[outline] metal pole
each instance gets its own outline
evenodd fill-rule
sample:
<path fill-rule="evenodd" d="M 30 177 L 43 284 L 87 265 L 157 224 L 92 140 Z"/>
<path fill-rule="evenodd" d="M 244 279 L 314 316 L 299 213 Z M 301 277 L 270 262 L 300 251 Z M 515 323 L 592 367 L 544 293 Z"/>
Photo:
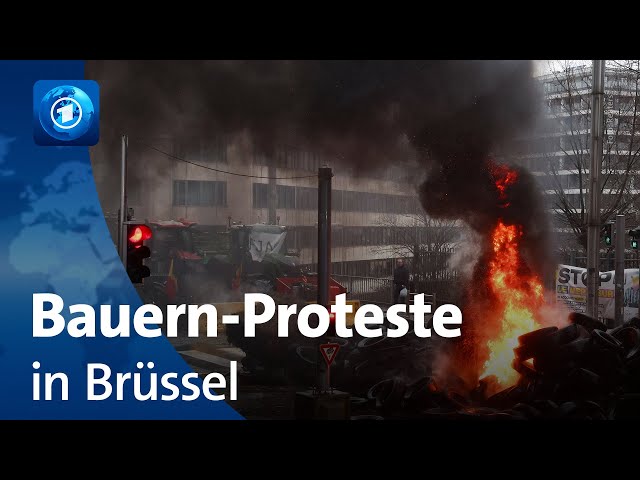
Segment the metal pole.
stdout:
<path fill-rule="evenodd" d="M 625 276 L 624 272 L 625 268 L 625 215 L 616 215 L 615 250 L 615 259 L 616 263 L 615 274 L 615 327 L 622 325 L 624 318 L 624 294 Z"/>
<path fill-rule="evenodd" d="M 317 303 L 324 306 L 328 309 L 330 308 L 329 295 L 329 287 L 331 255 L 330 251 L 331 243 L 331 184 L 333 175 L 331 168 L 323 166 L 319 170 L 318 207 L 318 265 L 317 288 Z M 316 345 L 316 367 L 317 365 L 316 377 L 318 381 L 320 391 L 324 392 L 328 391 L 330 378 L 329 366 L 320 358 L 319 351 L 321 342 L 320 337 Z M 323 367 L 328 370 L 323 372 Z M 326 372 L 326 376 L 322 374 Z"/>
<path fill-rule="evenodd" d="M 318 304 L 323 305 L 329 309 L 329 285 L 331 254 L 331 194 L 332 170 L 328 167 L 321 167 L 319 170 L 318 213 L 318 287 L 317 300 Z"/>
<path fill-rule="evenodd" d="M 588 223 L 587 252 L 587 313 L 595 318 L 598 318 L 599 262 L 600 240 L 600 175 L 602 159 L 604 115 L 603 102 L 604 92 L 605 60 L 593 60 L 592 114 L 591 137 L 591 161 L 589 173 L 589 200 Z"/>
<path fill-rule="evenodd" d="M 125 229 L 127 214 L 127 153 L 128 139 L 126 135 L 122 135 L 121 140 L 121 174 L 120 197 L 120 208 L 118 229 L 119 239 L 118 243 L 120 251 L 119 250 L 120 257 L 124 265 L 126 266 L 127 247 L 126 228 Z"/>

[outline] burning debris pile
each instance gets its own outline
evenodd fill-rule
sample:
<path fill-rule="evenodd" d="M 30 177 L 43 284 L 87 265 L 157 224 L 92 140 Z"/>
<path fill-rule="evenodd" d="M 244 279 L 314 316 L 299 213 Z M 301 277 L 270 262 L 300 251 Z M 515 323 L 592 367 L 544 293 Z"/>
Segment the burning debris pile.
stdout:
<path fill-rule="evenodd" d="M 339 343 L 341 347 L 332 369 L 332 384 L 334 388 L 352 393 L 352 413 L 393 418 L 525 419 L 546 418 L 619 419 L 640 418 L 640 317 L 633 318 L 620 327 L 608 330 L 604 324 L 584 314 L 571 313 L 568 325 L 562 328 L 556 326 L 537 328 L 520 335 L 504 346 L 502 362 L 510 358 L 509 372 L 489 359 L 486 364 L 487 375 L 482 378 L 475 389 L 469 391 L 463 378 L 450 373 L 445 377 L 433 369 L 444 345 L 433 339 L 426 341 L 411 334 L 398 338 L 385 336 L 377 338 L 322 338 L 323 342 Z M 303 389 L 316 384 L 320 359 L 317 341 L 298 335 L 287 338 L 276 338 L 275 332 L 258 330 L 256 338 L 242 338 L 240 326 L 228 326 L 229 341 L 242 348 L 247 354 L 243 362 L 243 368 L 259 382 L 294 385 Z"/>
<path fill-rule="evenodd" d="M 335 340 L 343 345 L 334 366 L 336 386 L 374 400 L 385 411 L 409 410 L 427 415 L 476 414 L 481 412 L 513 417 L 574 415 L 595 418 L 620 415 L 638 392 L 640 320 L 634 319 L 619 329 L 609 331 L 597 321 L 581 315 L 565 316 L 545 317 L 544 279 L 552 267 L 548 222 L 540 189 L 528 171 L 505 163 L 509 143 L 531 126 L 543 103 L 529 62 L 431 61 L 220 61 L 184 63 L 180 68 L 160 61 L 89 65 L 88 78 L 99 78 L 103 87 L 106 120 L 134 136 L 151 139 L 166 133 L 166 125 L 180 125 L 174 133 L 176 140 L 214 131 L 234 139 L 247 133 L 255 150 L 273 158 L 277 145 L 296 145 L 322 154 L 336 166 L 358 172 L 386 166 L 395 161 L 415 159 L 426 178 L 417 191 L 428 217 L 463 221 L 479 238 L 480 253 L 467 286 L 463 306 L 465 325 L 462 337 L 436 352 L 410 335 L 397 338 Z M 313 381 L 319 352 L 315 342 L 303 337 L 281 339 L 272 331 L 260 331 L 255 339 L 242 339 L 231 325 L 228 339 L 246 352 L 245 369 L 271 377 L 278 371 L 282 380 L 306 387 Z M 132 171 L 131 181 L 145 177 L 141 171 Z M 102 155 L 109 162 L 118 155 Z"/>
<path fill-rule="evenodd" d="M 580 313 L 572 313 L 569 318 L 571 324 L 565 328 L 546 327 L 521 335 L 514 350 L 513 370 L 521 375 L 516 384 L 489 397 L 484 396 L 492 380 L 481 380 L 479 386 L 470 396 L 476 403 L 496 409 L 509 409 L 505 413 L 530 417 L 573 417 L 599 419 L 640 418 L 640 317 L 633 318 L 622 326 L 609 330 L 599 321 Z"/>

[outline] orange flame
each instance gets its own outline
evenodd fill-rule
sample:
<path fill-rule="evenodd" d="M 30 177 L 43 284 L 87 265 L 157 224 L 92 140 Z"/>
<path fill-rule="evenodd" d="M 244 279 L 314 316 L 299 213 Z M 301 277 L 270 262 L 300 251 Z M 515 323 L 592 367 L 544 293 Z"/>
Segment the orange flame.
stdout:
<path fill-rule="evenodd" d="M 492 175 L 495 179 L 495 184 L 498 194 L 499 201 L 504 203 L 500 206 L 504 208 L 508 207 L 511 203 L 507 201 L 507 189 L 510 185 L 515 184 L 518 178 L 516 171 L 510 169 L 505 165 L 497 165 L 492 163 L 489 168 Z"/>
<path fill-rule="evenodd" d="M 517 220 L 518 214 L 509 210 L 518 193 L 510 190 L 519 182 L 519 172 L 505 165 L 488 161 L 486 165 L 494 189 L 497 212 L 492 228 L 488 230 L 482 254 L 474 268 L 473 281 L 469 283 L 464 306 L 466 314 L 472 317 L 464 340 L 456 344 L 452 354 L 437 363 L 436 376 L 446 385 L 452 373 L 456 380 L 453 388 L 459 388 L 461 379 L 466 388 L 473 389 L 482 386 L 483 395 L 489 396 L 518 383 L 521 374 L 514 368 L 515 352 L 519 337 L 540 328 L 549 321 L 541 275 L 529 261 L 526 255 L 530 242 L 524 226 Z"/>
<path fill-rule="evenodd" d="M 489 357 L 486 361 L 480 378 L 494 377 L 499 387 L 506 388 L 517 383 L 520 374 L 513 368 L 514 353 L 513 349 L 518 346 L 518 337 L 540 327 L 534 315 L 544 303 L 544 294 L 542 283 L 538 275 L 530 271 L 521 255 L 520 244 L 524 232 L 521 225 L 508 224 L 499 218 L 491 236 L 491 253 L 488 265 L 488 285 L 494 299 L 491 312 L 487 312 L 499 327 L 499 333 L 487 341 Z M 493 176 L 501 208 L 508 208 L 510 204 L 507 194 L 508 187 L 518 182 L 517 172 L 504 165 L 490 164 L 490 172 Z"/>
<path fill-rule="evenodd" d="M 481 377 L 495 376 L 500 386 L 504 388 L 514 385 L 520 376 L 512 367 L 514 356 L 513 350 L 518 344 L 518 337 L 540 327 L 535 320 L 534 314 L 543 304 L 543 287 L 538 277 L 533 274 L 524 275 L 520 272 L 522 264 L 519 248 L 519 240 L 522 235 L 522 227 L 515 225 L 505 225 L 501 219 L 492 234 L 493 257 L 489 264 L 489 285 L 492 292 L 498 300 L 494 313 L 501 322 L 501 330 L 497 338 L 489 340 L 487 344 L 490 354 Z"/>

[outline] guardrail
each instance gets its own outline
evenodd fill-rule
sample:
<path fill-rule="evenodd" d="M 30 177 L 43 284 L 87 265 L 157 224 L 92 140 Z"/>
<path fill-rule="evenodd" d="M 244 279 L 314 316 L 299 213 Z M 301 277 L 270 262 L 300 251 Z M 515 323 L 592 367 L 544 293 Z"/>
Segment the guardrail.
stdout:
<path fill-rule="evenodd" d="M 366 303 L 382 305 L 393 305 L 394 284 L 392 278 L 365 277 L 342 275 L 331 275 L 334 279 L 347 289 L 347 298 L 351 300 L 358 300 L 362 303 Z M 425 302 L 436 307 L 436 295 L 433 293 L 425 294 Z M 408 301 L 412 301 L 409 297 Z"/>
<path fill-rule="evenodd" d="M 363 303 L 370 303 L 391 304 L 393 293 L 393 280 L 388 278 L 365 277 L 341 275 L 331 275 L 334 279 L 347 289 L 347 298 L 355 300 L 359 300 Z"/>

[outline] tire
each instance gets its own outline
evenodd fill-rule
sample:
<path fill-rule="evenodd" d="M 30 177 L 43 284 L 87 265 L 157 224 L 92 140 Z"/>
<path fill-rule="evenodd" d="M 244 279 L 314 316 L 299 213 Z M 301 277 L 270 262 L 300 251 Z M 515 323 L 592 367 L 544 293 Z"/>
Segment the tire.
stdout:
<path fill-rule="evenodd" d="M 357 344 L 357 348 L 362 351 L 370 351 L 379 349 L 387 345 L 389 339 L 385 336 L 380 337 L 368 338 L 363 339 Z"/>
<path fill-rule="evenodd" d="M 352 409 L 362 407 L 368 404 L 369 403 L 369 399 L 364 398 L 355 396 L 351 396 L 350 399 L 350 404 Z"/>
<path fill-rule="evenodd" d="M 522 335 L 518 337 L 519 345 L 525 345 L 534 344 L 541 339 L 546 337 L 552 333 L 558 331 L 558 327 L 553 326 L 539 329 Z"/>
<path fill-rule="evenodd" d="M 433 394 L 438 391 L 438 387 L 432 377 L 424 377 L 406 388 L 404 395 L 404 405 L 408 408 L 416 410 L 421 410 L 425 408 L 435 406 L 433 399 Z"/>
<path fill-rule="evenodd" d="M 357 416 L 352 416 L 351 415 L 350 420 L 358 420 L 363 421 L 361 420 L 368 421 L 375 421 L 384 420 L 384 417 L 375 415 L 359 415 Z"/>
<path fill-rule="evenodd" d="M 549 335 L 549 341 L 558 346 L 566 344 L 571 342 L 580 338 L 589 338 L 589 331 L 582 326 L 577 324 L 573 324 L 563 328 Z M 594 330 L 595 332 L 600 330 Z"/>
<path fill-rule="evenodd" d="M 542 418 L 542 412 L 536 408 L 531 405 L 524 403 L 519 403 L 514 406 L 512 410 L 522 413 L 526 417 L 530 419 L 537 418 Z"/>
<path fill-rule="evenodd" d="M 310 366 L 316 366 L 315 348 L 313 347 L 301 345 L 302 346 L 297 346 L 295 350 L 298 360 L 303 362 L 303 364 Z"/>
<path fill-rule="evenodd" d="M 400 407 L 406 386 L 403 382 L 396 378 L 390 378 L 377 383 L 372 387 L 370 389 L 367 395 L 368 398 L 376 401 L 376 407 L 388 411 Z"/>
<path fill-rule="evenodd" d="M 624 350 L 621 342 L 611 335 L 606 332 L 599 330 L 593 330 L 591 337 L 595 345 L 596 345 L 602 348 L 608 349 L 621 354 L 625 351 Z"/>
<path fill-rule="evenodd" d="M 564 418 L 572 416 L 578 412 L 578 405 L 574 402 L 569 401 L 562 403 L 559 407 L 557 411 L 558 416 Z"/>
<path fill-rule="evenodd" d="M 572 324 L 576 324 L 580 325 L 584 327 L 589 331 L 596 330 L 606 331 L 607 329 L 606 325 L 598 320 L 590 316 L 583 313 L 577 312 L 572 312 L 569 316 L 569 320 Z"/>
<path fill-rule="evenodd" d="M 551 341 L 552 335 L 558 331 L 558 327 L 546 327 L 522 335 L 518 338 L 519 346 L 513 349 L 516 357 L 520 362 L 528 360 L 537 356 Z"/>
<path fill-rule="evenodd" d="M 623 347 L 627 352 L 638 346 L 640 343 L 640 330 L 633 327 L 626 327 L 612 334 L 613 337 L 621 343 Z"/>

